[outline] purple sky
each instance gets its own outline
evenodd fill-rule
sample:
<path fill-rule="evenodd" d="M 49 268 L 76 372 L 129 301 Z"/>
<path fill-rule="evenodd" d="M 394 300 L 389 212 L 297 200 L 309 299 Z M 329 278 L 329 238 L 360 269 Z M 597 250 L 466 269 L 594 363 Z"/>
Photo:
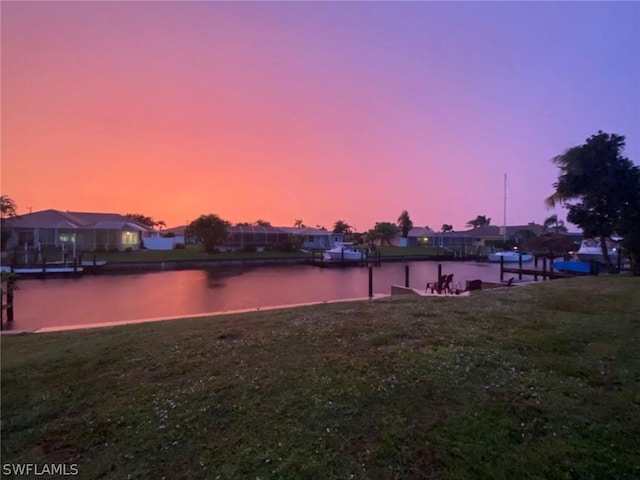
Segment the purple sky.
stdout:
<path fill-rule="evenodd" d="M 416 226 L 439 228 L 444 222 L 463 230 L 467 221 L 484 214 L 500 225 L 503 217 L 503 174 L 508 173 L 508 223 L 540 222 L 553 213 L 543 203 L 559 173 L 549 159 L 600 130 L 627 136 L 626 156 L 640 163 L 640 3 L 634 2 L 129 2 L 2 2 L 2 192 L 17 201 L 20 213 L 47 209 L 143 213 L 175 225 L 213 212 L 232 222 L 266 219 L 277 225 L 292 225 L 296 218 L 329 227 L 340 218 L 364 231 L 378 221 L 395 221 L 402 210 L 408 210 Z"/>

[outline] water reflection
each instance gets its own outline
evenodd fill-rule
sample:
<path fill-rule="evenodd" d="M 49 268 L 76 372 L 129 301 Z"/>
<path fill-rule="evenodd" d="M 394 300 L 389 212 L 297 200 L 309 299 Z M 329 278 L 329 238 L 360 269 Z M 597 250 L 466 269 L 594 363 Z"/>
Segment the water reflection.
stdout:
<path fill-rule="evenodd" d="M 16 296 L 15 320 L 11 328 L 29 330 L 52 326 L 134 320 L 144 318 L 174 316 L 312 302 L 318 302 L 368 296 L 368 269 L 359 267 L 339 269 L 325 269 L 304 265 L 289 266 L 223 267 L 206 270 L 190 270 L 118 275 L 85 276 L 78 279 L 22 280 Z M 443 262 L 442 273 L 453 273 L 455 282 L 463 285 L 465 280 L 480 279 L 487 281 L 498 281 L 499 267 L 494 264 Z M 374 269 L 374 293 L 389 294 L 391 284 L 404 284 L 404 263 L 388 263 Z M 415 262 L 410 264 L 410 286 L 423 289 L 427 282 L 436 280 L 438 264 L 431 262 Z"/>

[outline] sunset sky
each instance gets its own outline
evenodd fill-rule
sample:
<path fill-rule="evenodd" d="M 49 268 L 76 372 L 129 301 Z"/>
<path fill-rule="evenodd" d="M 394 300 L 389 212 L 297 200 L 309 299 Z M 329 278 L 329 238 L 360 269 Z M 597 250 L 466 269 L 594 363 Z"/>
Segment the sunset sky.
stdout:
<path fill-rule="evenodd" d="M 490 216 L 494 225 L 503 223 L 503 174 L 508 174 L 508 224 L 541 222 L 552 213 L 543 203 L 559 173 L 549 159 L 600 130 L 627 135 L 627 157 L 640 164 L 640 3 L 636 2 L 298 2 L 1 2 L 1 113 L 2 193 L 17 201 L 19 214 L 46 209 L 146 214 L 173 226 L 212 212 L 233 223 L 261 219 L 291 227 L 296 219 L 330 228 L 340 218 L 363 231 L 380 221 L 394 221 L 406 209 L 417 226 L 451 224 L 458 230 L 478 215 Z"/>

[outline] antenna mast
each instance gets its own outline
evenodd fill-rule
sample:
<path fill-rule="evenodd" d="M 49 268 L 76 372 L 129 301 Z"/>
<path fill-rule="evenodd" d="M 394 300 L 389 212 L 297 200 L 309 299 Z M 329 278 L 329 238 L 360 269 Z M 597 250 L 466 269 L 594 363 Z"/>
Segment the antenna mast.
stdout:
<path fill-rule="evenodd" d="M 507 239 L 506 230 L 507 206 L 507 175 L 505 172 L 504 177 L 504 206 L 503 210 L 504 214 L 503 221 L 503 241 L 506 245 L 506 237 Z"/>

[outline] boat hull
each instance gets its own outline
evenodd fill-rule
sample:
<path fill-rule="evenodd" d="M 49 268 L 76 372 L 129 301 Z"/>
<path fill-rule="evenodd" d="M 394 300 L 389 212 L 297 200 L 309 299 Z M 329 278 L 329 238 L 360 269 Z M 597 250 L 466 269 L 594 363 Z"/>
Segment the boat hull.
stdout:
<path fill-rule="evenodd" d="M 604 256 L 601 252 L 582 252 L 578 251 L 577 254 L 578 259 L 582 262 L 589 262 L 593 261 L 602 264 L 606 264 Z M 618 256 L 617 252 L 611 251 L 607 253 L 609 253 L 609 259 L 614 266 L 618 261 Z"/>
<path fill-rule="evenodd" d="M 324 259 L 328 261 L 364 261 L 367 257 L 364 252 L 346 251 L 342 252 L 328 251 L 323 253 Z"/>

